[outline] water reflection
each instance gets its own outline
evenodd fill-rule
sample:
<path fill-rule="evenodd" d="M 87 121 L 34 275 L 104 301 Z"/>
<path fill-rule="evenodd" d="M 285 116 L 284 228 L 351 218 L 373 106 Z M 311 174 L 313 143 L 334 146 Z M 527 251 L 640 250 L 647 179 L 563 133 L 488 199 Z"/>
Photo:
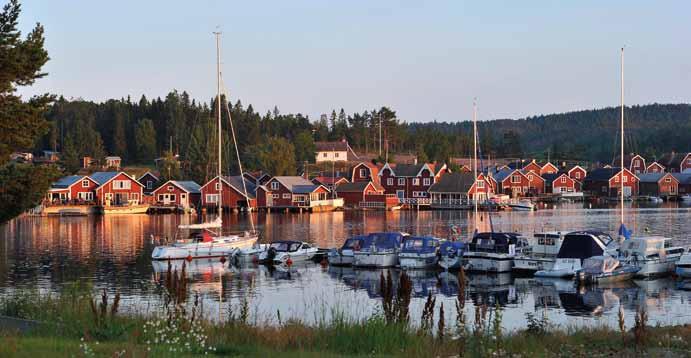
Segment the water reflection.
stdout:
<path fill-rule="evenodd" d="M 20 218 L 0 227 L 0 294 L 22 287 L 36 287 L 57 292 L 66 282 L 81 281 L 112 292 L 121 291 L 125 305 L 155 307 L 162 305 L 161 285 L 168 272 L 168 262 L 151 263 L 152 237 L 174 237 L 178 224 L 193 222 L 201 218 L 181 215 L 134 215 L 126 216 L 51 218 Z M 197 260 L 185 265 L 191 295 L 200 293 L 210 313 L 227 312 L 227 306 L 241 298 L 249 298 L 257 315 L 274 315 L 279 309 L 286 319 L 291 315 L 314 319 L 315 306 L 342 307 L 356 318 L 364 318 L 375 312 L 380 304 L 379 279 L 391 273 L 393 283 L 398 281 L 400 270 L 355 270 L 351 268 L 324 267 L 311 263 L 302 263 L 289 267 L 269 268 L 250 264 L 240 267 L 214 260 Z M 691 309 L 687 303 L 691 292 L 691 284 L 670 279 L 635 281 L 620 285 L 578 289 L 572 282 L 520 278 L 504 275 L 469 275 L 466 295 L 468 310 L 477 305 L 504 306 L 504 323 L 510 328 L 525 326 L 525 312 L 546 312 L 552 321 L 561 324 L 615 324 L 620 305 L 625 311 L 627 320 L 632 320 L 636 310 L 642 308 L 648 310 L 652 323 L 691 323 Z M 448 237 L 452 225 L 468 236 L 475 221 L 472 213 L 464 211 L 399 211 L 395 212 L 343 212 L 310 214 L 252 213 L 265 241 L 284 239 L 304 240 L 325 247 L 339 246 L 348 236 L 375 231 L 404 231 L 414 234 Z M 477 221 L 496 230 L 530 233 L 543 230 L 565 230 L 591 228 L 612 232 L 616 231 L 619 219 L 616 210 L 586 204 L 561 204 L 556 209 L 525 212 L 482 213 Z M 648 231 L 672 237 L 675 244 L 686 246 L 691 244 L 688 224 L 691 220 L 691 207 L 673 207 L 669 202 L 651 209 L 627 202 L 627 225 L 638 234 Z M 412 319 L 418 319 L 426 298 L 430 293 L 446 306 L 453 307 L 459 289 L 458 278 L 452 272 L 416 271 L 410 273 L 413 284 Z M 228 229 L 246 230 L 250 224 L 246 214 L 229 214 L 223 219 Z M 170 269 L 181 272 L 180 262 Z"/>

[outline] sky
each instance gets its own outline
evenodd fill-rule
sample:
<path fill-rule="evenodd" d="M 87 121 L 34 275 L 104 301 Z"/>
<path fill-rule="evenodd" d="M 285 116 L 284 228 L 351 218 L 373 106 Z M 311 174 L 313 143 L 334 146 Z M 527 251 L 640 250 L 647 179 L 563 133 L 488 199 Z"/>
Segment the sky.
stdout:
<path fill-rule="evenodd" d="M 619 105 L 619 48 L 626 46 L 625 68 L 626 104 L 691 102 L 690 1 L 531 1 L 383 1 L 312 1 L 129 1 L 61 1 L 25 0 L 20 18 L 20 27 L 25 33 L 38 21 L 45 26 L 46 45 L 51 59 L 44 68 L 50 75 L 20 92 L 24 96 L 45 92 L 97 101 L 115 98 L 163 97 L 173 89 L 187 91 L 192 97 L 206 102 L 215 95 L 215 41 L 212 32 L 221 29 L 223 78 L 234 103 L 237 99 L 263 113 L 277 106 L 282 113 L 304 113 L 314 121 L 322 114 L 343 108 L 348 114 L 389 105 L 403 121 L 458 121 L 471 119 L 473 98 L 478 98 L 478 119 L 513 118 Z"/>

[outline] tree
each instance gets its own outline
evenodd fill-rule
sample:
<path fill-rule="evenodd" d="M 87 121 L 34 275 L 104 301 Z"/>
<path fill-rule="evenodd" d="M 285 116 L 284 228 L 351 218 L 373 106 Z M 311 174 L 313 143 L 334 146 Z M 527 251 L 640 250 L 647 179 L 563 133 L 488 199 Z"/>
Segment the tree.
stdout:
<path fill-rule="evenodd" d="M 177 180 L 181 179 L 181 166 L 177 156 L 173 152 L 165 151 L 159 163 L 159 170 L 161 174 L 161 180 L 165 182 L 165 181 L 170 180 Z"/>
<path fill-rule="evenodd" d="M 61 157 L 61 161 L 66 173 L 73 174 L 79 170 L 80 166 L 80 156 L 74 144 L 71 136 L 68 136 L 64 144 Z"/>
<path fill-rule="evenodd" d="M 135 138 L 137 154 L 137 158 L 140 163 L 150 163 L 155 158 L 156 152 L 156 132 L 154 126 L 153 121 L 147 118 L 144 118 L 138 122 L 135 132 Z"/>
<path fill-rule="evenodd" d="M 38 23 L 25 39 L 21 39 L 17 28 L 21 7 L 17 0 L 11 0 L 0 13 L 0 223 L 8 220 L 40 202 L 44 194 L 58 173 L 55 168 L 9 163 L 9 156 L 14 150 L 31 149 L 39 137 L 47 132 L 49 126 L 43 116 L 49 103 L 53 100 L 52 96 L 46 94 L 33 97 L 26 102 L 16 95 L 17 86 L 25 86 L 33 84 L 35 80 L 45 76 L 41 69 L 49 59 L 48 54 L 44 47 L 43 27 Z"/>
<path fill-rule="evenodd" d="M 287 175 L 295 175 L 296 170 L 295 149 L 293 145 L 284 138 L 274 137 L 269 139 L 264 143 L 255 145 L 249 148 L 248 165 L 251 168 L 264 170 L 274 176 Z"/>
<path fill-rule="evenodd" d="M 293 142 L 295 150 L 296 161 L 300 163 L 305 162 L 314 162 L 316 149 L 311 133 L 307 131 L 303 131 L 297 134 Z"/>

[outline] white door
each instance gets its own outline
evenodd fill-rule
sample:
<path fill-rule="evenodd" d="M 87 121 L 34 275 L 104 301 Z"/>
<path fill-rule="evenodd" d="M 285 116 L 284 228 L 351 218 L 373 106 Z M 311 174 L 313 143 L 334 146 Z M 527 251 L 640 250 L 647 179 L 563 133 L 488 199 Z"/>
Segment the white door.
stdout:
<path fill-rule="evenodd" d="M 632 195 L 632 191 L 630 186 L 624 186 L 623 188 L 624 196 L 626 197 L 630 197 Z"/>

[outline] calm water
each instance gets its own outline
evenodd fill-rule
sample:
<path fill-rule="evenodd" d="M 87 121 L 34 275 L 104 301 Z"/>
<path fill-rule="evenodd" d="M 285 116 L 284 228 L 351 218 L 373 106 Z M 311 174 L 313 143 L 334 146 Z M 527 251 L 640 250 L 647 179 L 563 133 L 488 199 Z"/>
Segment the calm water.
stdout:
<path fill-rule="evenodd" d="M 65 284 L 76 281 L 89 282 L 95 287 L 121 292 L 125 306 L 130 310 L 153 311 L 161 307 L 161 284 L 167 266 L 155 266 L 151 261 L 152 237 L 174 236 L 177 225 L 197 219 L 182 215 L 126 216 L 54 218 L 20 218 L 0 227 L 0 294 L 6 294 L 17 288 L 36 288 L 46 291 L 59 291 Z M 229 305 L 237 306 L 241 297 L 248 297 L 253 319 L 273 322 L 278 309 L 284 319 L 293 316 L 312 322 L 329 318 L 335 308 L 355 318 L 364 318 L 377 311 L 380 304 L 378 293 L 380 270 L 354 270 L 350 268 L 331 268 L 312 263 L 297 265 L 288 272 L 260 267 L 226 267 L 216 260 L 206 260 L 191 264 L 190 296 L 197 291 L 204 299 L 204 307 L 209 316 L 224 318 Z M 624 308 L 629 326 L 637 309 L 643 307 L 648 310 L 652 323 L 668 324 L 691 323 L 691 291 L 683 291 L 684 283 L 669 279 L 637 281 L 589 289 L 576 289 L 569 281 L 544 281 L 507 275 L 471 275 L 467 298 L 468 314 L 472 320 L 473 306 L 484 303 L 504 306 L 504 326 L 509 329 L 525 326 L 527 312 L 544 313 L 551 322 L 563 325 L 616 325 L 619 306 Z M 400 211 L 396 212 L 347 212 L 307 214 L 254 214 L 265 241 L 291 239 L 313 242 L 322 247 L 338 246 L 350 235 L 367 232 L 400 230 L 415 234 L 429 234 L 448 238 L 451 226 L 458 226 L 464 234 L 474 220 L 472 213 L 456 211 Z M 585 208 L 580 204 L 568 204 L 535 212 L 507 212 L 492 214 L 491 221 L 495 230 L 529 233 L 544 230 L 566 230 L 592 228 L 615 233 L 618 226 L 618 210 Z M 691 246 L 691 207 L 662 206 L 628 208 L 626 225 L 638 235 L 648 231 L 674 238 L 676 245 Z M 414 294 L 411 310 L 412 319 L 419 318 L 426 297 L 430 291 L 444 304 L 448 319 L 453 319 L 458 283 L 455 275 L 433 272 L 415 272 L 413 276 Z M 224 220 L 227 227 L 235 230 L 249 228 L 248 216 L 229 214 Z M 489 228 L 490 220 L 485 213 L 479 224 Z M 395 278 L 399 270 L 389 270 Z"/>

